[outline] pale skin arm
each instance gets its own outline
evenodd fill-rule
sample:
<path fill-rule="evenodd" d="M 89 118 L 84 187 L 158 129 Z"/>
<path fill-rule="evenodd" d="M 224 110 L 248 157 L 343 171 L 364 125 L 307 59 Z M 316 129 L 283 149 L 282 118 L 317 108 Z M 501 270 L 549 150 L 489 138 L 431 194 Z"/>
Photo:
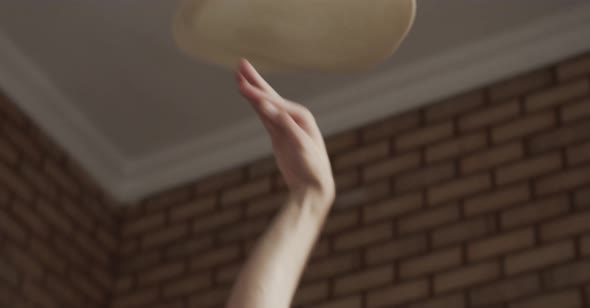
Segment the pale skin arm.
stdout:
<path fill-rule="evenodd" d="M 270 135 L 277 164 L 289 188 L 289 197 L 277 216 L 254 249 L 237 279 L 227 304 L 226 308 L 285 308 L 289 307 L 305 265 L 334 199 L 335 191 L 331 168 L 323 139 L 312 115 L 305 107 L 282 98 L 273 90 L 247 61 L 243 60 L 237 74 L 238 86 L 242 95 L 249 100 Z"/>

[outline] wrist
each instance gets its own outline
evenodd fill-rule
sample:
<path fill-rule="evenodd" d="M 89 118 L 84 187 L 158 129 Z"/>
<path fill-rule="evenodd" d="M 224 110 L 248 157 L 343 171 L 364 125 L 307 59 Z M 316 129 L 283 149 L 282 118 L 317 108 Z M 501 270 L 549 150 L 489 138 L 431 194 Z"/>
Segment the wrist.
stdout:
<path fill-rule="evenodd" d="M 328 212 L 332 206 L 334 202 L 335 196 L 334 190 L 328 190 L 315 188 L 305 187 L 307 188 L 295 189 L 290 192 L 291 199 L 297 204 L 302 207 L 310 207 L 316 212 L 324 214 Z"/>

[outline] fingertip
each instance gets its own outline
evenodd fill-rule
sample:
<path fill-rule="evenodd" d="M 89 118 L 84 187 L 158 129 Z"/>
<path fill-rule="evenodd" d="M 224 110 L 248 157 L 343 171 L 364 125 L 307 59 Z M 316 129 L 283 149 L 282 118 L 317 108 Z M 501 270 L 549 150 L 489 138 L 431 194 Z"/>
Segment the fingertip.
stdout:
<path fill-rule="evenodd" d="M 243 75 L 248 70 L 249 66 L 248 64 L 249 64 L 248 60 L 244 58 L 241 58 L 239 62 L 239 73 L 240 71 Z"/>

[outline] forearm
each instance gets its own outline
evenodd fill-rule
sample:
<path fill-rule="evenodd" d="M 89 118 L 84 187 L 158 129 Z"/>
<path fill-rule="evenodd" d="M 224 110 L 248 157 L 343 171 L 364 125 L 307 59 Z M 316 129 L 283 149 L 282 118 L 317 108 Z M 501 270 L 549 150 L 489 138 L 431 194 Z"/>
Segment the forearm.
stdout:
<path fill-rule="evenodd" d="M 227 305 L 228 308 L 284 308 L 289 307 L 299 280 L 306 262 L 321 230 L 322 226 L 331 206 L 332 199 L 320 197 L 317 193 L 292 195 L 288 200 L 268 229 L 262 237 L 239 275 Z"/>

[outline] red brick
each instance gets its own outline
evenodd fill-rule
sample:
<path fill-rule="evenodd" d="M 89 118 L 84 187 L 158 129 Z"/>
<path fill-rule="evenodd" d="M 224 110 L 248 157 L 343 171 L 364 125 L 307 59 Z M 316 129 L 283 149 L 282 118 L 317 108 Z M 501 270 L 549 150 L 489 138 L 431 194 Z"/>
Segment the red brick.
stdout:
<path fill-rule="evenodd" d="M 488 212 L 500 210 L 507 207 L 530 200 L 531 196 L 528 185 L 520 185 L 516 186 L 504 187 L 498 190 L 466 200 L 464 204 L 465 214 L 469 216 L 475 215 Z"/>
<path fill-rule="evenodd" d="M 362 208 L 363 212 L 363 221 L 366 223 L 382 219 L 389 220 L 400 215 L 416 210 L 422 207 L 424 203 L 422 195 L 418 193 L 415 193 L 388 199 L 375 204 L 369 205 Z"/>
<path fill-rule="evenodd" d="M 453 222 L 458 220 L 460 216 L 460 209 L 458 204 L 447 205 L 423 210 L 415 214 L 406 216 L 399 219 L 398 224 L 398 232 L 401 234 L 408 233 L 430 229 L 437 226 Z"/>
<path fill-rule="evenodd" d="M 489 263 L 484 263 L 466 266 L 449 272 L 438 274 L 434 277 L 434 287 L 435 293 L 443 293 L 451 290 L 469 287 L 489 281 L 500 276 L 500 265 L 496 262 L 487 262 Z"/>
<path fill-rule="evenodd" d="M 49 247 L 44 241 L 39 240 L 35 238 L 31 238 L 29 245 L 29 252 L 37 258 L 47 268 L 56 273 L 62 274 L 62 275 L 66 273 L 66 262 L 53 247 Z"/>
<path fill-rule="evenodd" d="M 536 193 L 539 196 L 557 192 L 565 191 L 577 188 L 590 182 L 590 165 L 586 165 L 575 169 L 566 171 L 561 173 L 545 177 L 536 181 L 535 185 Z"/>
<path fill-rule="evenodd" d="M 582 255 L 586 256 L 590 256 L 590 234 L 585 236 L 580 240 L 580 250 Z"/>
<path fill-rule="evenodd" d="M 122 295 L 117 296 L 114 300 L 112 304 L 113 308 L 128 308 L 143 307 L 150 304 L 154 303 L 157 299 L 159 295 L 157 289 L 153 288 L 147 289 L 145 288 L 130 294 Z"/>
<path fill-rule="evenodd" d="M 240 209 L 236 208 L 232 209 L 229 209 L 214 213 L 210 215 L 199 217 L 199 219 L 195 220 L 193 224 L 193 232 L 200 233 L 210 231 L 230 224 L 235 222 L 239 220 L 240 216 Z"/>
<path fill-rule="evenodd" d="M 471 176 L 448 182 L 442 184 L 429 189 L 428 192 L 428 200 L 430 204 L 436 204 L 458 199 L 464 197 L 490 189 L 492 184 L 490 176 L 486 174 Z"/>
<path fill-rule="evenodd" d="M 422 253 L 427 250 L 427 239 L 425 234 L 420 234 L 412 236 L 375 245 L 366 249 L 365 259 L 368 264 L 374 264 L 386 262 L 391 262 L 403 258 Z"/>
<path fill-rule="evenodd" d="M 586 54 L 579 56 L 560 64 L 557 68 L 557 75 L 560 80 L 565 80 L 573 78 L 580 77 L 590 74 L 590 57 Z"/>
<path fill-rule="evenodd" d="M 430 122 L 449 118 L 479 107 L 485 103 L 485 96 L 483 91 L 475 91 L 466 93 L 445 99 L 430 106 L 426 109 L 425 114 L 426 120 Z"/>
<path fill-rule="evenodd" d="M 547 219 L 559 215 L 568 211 L 569 205 L 569 200 L 564 196 L 555 196 L 557 197 L 546 198 L 524 205 L 511 209 L 502 212 L 500 218 L 502 228 L 509 228 L 526 225 Z"/>
<path fill-rule="evenodd" d="M 581 120 L 590 116 L 590 99 L 586 98 L 579 101 L 563 106 L 561 117 L 562 121 L 567 122 L 572 122 L 577 120 Z"/>
<path fill-rule="evenodd" d="M 76 181 L 63 167 L 49 161 L 45 159 L 43 170 L 52 178 L 53 182 L 65 192 L 75 196 L 79 195 L 80 191 L 80 187 Z"/>
<path fill-rule="evenodd" d="M 18 287 L 19 283 L 21 279 L 21 273 L 5 259 L 4 255 L 3 257 L 0 257 L 0 284 L 14 288 Z"/>
<path fill-rule="evenodd" d="M 26 164 L 19 166 L 23 177 L 30 183 L 31 183 L 35 190 L 46 196 L 47 198 L 51 200 L 56 198 L 58 194 L 57 188 L 54 184 L 52 179 L 41 171 L 41 170 L 31 165 Z"/>
<path fill-rule="evenodd" d="M 78 292 L 74 289 L 69 281 L 64 281 L 62 277 L 52 276 L 46 277 L 46 281 L 45 285 L 48 291 L 57 298 L 62 306 L 83 307 L 85 299 L 83 295 Z"/>
<path fill-rule="evenodd" d="M 176 224 L 178 225 L 169 226 L 163 229 L 160 229 L 155 232 L 150 232 L 143 235 L 142 240 L 142 247 L 145 249 L 154 248 L 152 247 L 168 244 L 177 240 L 187 235 L 190 227 L 186 224 Z"/>
<path fill-rule="evenodd" d="M 313 262 L 306 267 L 303 277 L 304 282 L 312 280 L 326 278 L 358 269 L 361 261 L 357 254 L 347 254 L 343 255 L 337 255 L 333 256 Z"/>
<path fill-rule="evenodd" d="M 576 213 L 572 215 L 549 222 L 543 224 L 540 228 L 540 235 L 543 240 L 552 240 L 556 239 L 570 236 L 582 233 L 586 231 L 590 230 L 590 212 L 583 212 L 581 213 Z"/>
<path fill-rule="evenodd" d="M 170 213 L 170 217 L 172 222 L 183 220 L 187 220 L 200 215 L 200 214 L 212 211 L 215 207 L 216 201 L 214 197 L 208 197 L 199 199 L 181 204 L 176 205 L 172 207 Z"/>
<path fill-rule="evenodd" d="M 336 213 L 332 214 L 328 217 L 322 230 L 324 235 L 328 235 L 342 231 L 358 225 L 359 219 L 358 211 L 347 211 L 345 212 L 336 214 Z"/>
<path fill-rule="evenodd" d="M 450 122 L 443 122 L 443 123 L 426 127 L 410 132 L 404 134 L 399 136 L 395 141 L 395 145 L 397 150 L 403 150 L 417 147 L 426 145 L 452 136 L 453 132 L 453 124 Z"/>
<path fill-rule="evenodd" d="M 321 282 L 309 284 L 305 284 L 297 289 L 294 297 L 293 304 L 294 306 L 298 306 L 319 301 L 327 298 L 329 294 L 329 286 L 327 282 Z"/>
<path fill-rule="evenodd" d="M 575 257 L 575 246 L 573 242 L 569 241 L 565 241 L 540 247 L 514 255 L 508 256 L 505 261 L 505 269 L 508 274 L 514 274 L 526 271 L 540 268 L 555 264 L 564 262 Z"/>
<path fill-rule="evenodd" d="M 23 280 L 38 280 L 42 278 L 44 274 L 44 271 L 41 265 L 38 261 L 34 259 L 32 254 L 28 251 L 18 247 L 5 244 L 3 248 L 3 253 L 11 264 L 12 264 L 21 272 L 23 276 Z"/>
<path fill-rule="evenodd" d="M 269 213 L 274 213 L 280 209 L 282 205 L 286 202 L 287 198 L 287 193 L 283 192 L 279 193 L 275 193 L 258 199 L 250 200 L 247 205 L 246 210 L 246 217 L 252 217 Z"/>
<path fill-rule="evenodd" d="M 389 284 L 393 282 L 393 272 L 394 270 L 392 265 L 388 265 L 380 267 L 368 269 L 336 279 L 334 283 L 334 291 L 337 296 L 344 294 L 353 293 Z"/>
<path fill-rule="evenodd" d="M 29 119 L 13 101 L 6 93 L 0 91 L 0 113 L 9 120 L 14 123 L 18 125 L 23 126 L 29 123 Z"/>
<path fill-rule="evenodd" d="M 511 101 L 495 104 L 490 107 L 471 113 L 459 118 L 459 126 L 462 131 L 469 131 L 475 129 L 502 122 L 508 119 L 510 119 L 518 115 L 520 111 L 519 100 L 511 100 Z"/>
<path fill-rule="evenodd" d="M 426 152 L 426 162 L 432 162 L 442 160 L 464 155 L 474 151 L 486 147 L 487 142 L 485 133 L 475 133 L 473 134 L 467 135 L 431 146 L 427 147 Z"/>
<path fill-rule="evenodd" d="M 461 294 L 452 294 L 450 295 L 445 295 L 441 297 L 436 297 L 432 299 L 429 299 L 425 301 L 418 302 L 407 307 L 410 308 L 466 308 L 465 296 Z"/>
<path fill-rule="evenodd" d="M 499 168 L 496 172 L 496 182 L 500 185 L 502 185 L 516 181 L 528 179 L 535 177 L 560 169 L 562 165 L 561 157 L 560 153 L 550 153 L 545 155 L 533 158 L 503 167 Z"/>
<path fill-rule="evenodd" d="M 348 296 L 350 297 L 340 299 L 332 300 L 328 302 L 317 305 L 314 305 L 315 308 L 361 308 L 362 306 L 361 296 L 357 295 L 353 296 Z"/>
<path fill-rule="evenodd" d="M 231 228 L 227 228 L 219 232 L 217 237 L 219 241 L 223 243 L 239 240 L 243 240 L 249 238 L 255 238 L 259 236 L 263 231 L 267 229 L 270 223 L 270 218 L 264 217 L 254 219 L 237 223 L 231 226 Z"/>
<path fill-rule="evenodd" d="M 250 182 L 234 188 L 231 188 L 223 192 L 221 198 L 221 204 L 226 205 L 233 204 L 259 196 L 270 192 L 271 188 L 271 177 L 265 177 L 258 180 Z"/>
<path fill-rule="evenodd" d="M 54 248 L 59 251 L 68 262 L 70 265 L 75 266 L 82 267 L 86 266 L 89 262 L 89 257 L 85 254 L 75 245 L 67 238 L 64 235 L 59 237 L 54 237 L 52 245 L 56 247 Z"/>
<path fill-rule="evenodd" d="M 6 207 L 8 206 L 11 199 L 10 192 L 9 194 L 8 190 L 3 187 L 0 187 L 0 206 L 2 207 Z"/>
<path fill-rule="evenodd" d="M 440 272 L 446 269 L 460 265 L 462 258 L 462 253 L 461 248 L 451 248 L 446 250 L 431 252 L 427 255 L 421 257 L 417 257 L 403 261 L 399 264 L 400 277 L 404 279 Z"/>
<path fill-rule="evenodd" d="M 245 175 L 242 169 L 234 169 L 218 174 L 212 176 L 198 182 L 197 185 L 197 194 L 203 194 L 219 190 L 223 188 L 230 187 L 238 185 L 244 181 Z"/>
<path fill-rule="evenodd" d="M 177 279 L 163 286 L 162 293 L 165 298 L 173 297 L 177 297 L 189 295 L 193 294 L 197 291 L 211 286 L 211 281 L 209 275 L 206 273 L 199 273 L 201 274 L 185 275 L 181 279 Z"/>
<path fill-rule="evenodd" d="M 163 211 L 168 209 L 173 206 L 181 205 L 189 201 L 193 196 L 193 192 L 194 188 L 189 185 L 185 185 L 187 186 L 175 187 L 161 192 L 154 196 L 150 197 L 143 201 L 141 205 L 145 210 L 146 212 Z"/>
<path fill-rule="evenodd" d="M 580 308 L 583 306 L 582 299 L 578 290 L 569 290 L 558 293 L 540 295 L 533 298 L 517 302 L 510 305 L 510 308 L 552 308 L 556 307 L 565 308 Z"/>
<path fill-rule="evenodd" d="M 469 244 L 467 252 L 469 260 L 477 260 L 504 255 L 517 251 L 532 247 L 534 245 L 535 237 L 534 231 L 531 227 L 526 229 L 520 230 L 485 239 Z"/>
<path fill-rule="evenodd" d="M 86 207 L 86 205 L 82 205 L 73 200 L 66 198 L 61 198 L 59 202 L 63 210 L 64 214 L 75 222 L 77 226 L 82 228 L 89 232 L 93 232 L 96 228 L 96 224 L 95 220 L 90 213 Z"/>
<path fill-rule="evenodd" d="M 354 131 L 352 132 L 348 132 L 333 136 L 330 136 L 325 139 L 326 146 L 328 153 L 332 154 L 351 149 L 357 147 L 359 143 L 359 137 L 358 132 Z"/>
<path fill-rule="evenodd" d="M 242 269 L 244 264 L 241 262 L 233 264 L 227 265 L 217 269 L 215 274 L 214 275 L 215 279 L 214 277 L 216 283 L 225 284 L 234 282 L 237 277 Z"/>
<path fill-rule="evenodd" d="M 108 253 L 99 246 L 95 238 L 91 237 L 91 235 L 83 232 L 75 232 L 72 236 L 72 243 L 78 247 L 80 251 L 87 256 L 92 260 L 98 262 L 102 265 L 108 266 L 110 257 Z"/>
<path fill-rule="evenodd" d="M 479 217 L 468 220 L 449 226 L 436 229 L 432 232 L 432 239 L 434 247 L 438 247 L 449 244 L 461 242 L 488 235 L 494 232 L 496 228 L 493 217 Z"/>
<path fill-rule="evenodd" d="M 8 216 L 8 215 L 5 211 L 0 217 L 0 228 L 1 234 L 10 238 L 15 241 L 21 243 L 25 243 L 28 234 L 27 230 L 12 217 Z"/>
<path fill-rule="evenodd" d="M 12 166 L 16 165 L 19 159 L 19 154 L 17 150 L 9 143 L 4 139 L 0 139 L 0 160 L 4 162 L 6 164 Z"/>
<path fill-rule="evenodd" d="M 415 300 L 428 297 L 429 284 L 427 280 L 418 280 L 401 284 L 397 284 L 390 287 L 385 288 L 369 292 L 367 295 L 367 308 L 385 307 L 383 306 L 391 307 Z"/>
<path fill-rule="evenodd" d="M 428 166 L 423 168 L 410 171 L 395 177 L 395 190 L 398 192 L 402 192 L 415 189 L 422 188 L 453 178 L 455 174 L 455 168 L 453 163 L 444 163 L 436 165 Z"/>
<path fill-rule="evenodd" d="M 419 152 L 413 152 L 403 155 L 397 156 L 368 165 L 362 168 L 362 172 L 363 178 L 366 182 L 393 176 L 405 171 L 419 166 L 421 158 Z"/>
<path fill-rule="evenodd" d="M 104 290 L 96 283 L 86 273 L 79 270 L 75 270 L 72 274 L 70 271 L 70 276 L 72 277 L 73 285 L 92 301 L 96 302 L 100 302 L 104 301 L 107 295 L 106 289 Z"/>
<path fill-rule="evenodd" d="M 22 129 L 4 122 L 0 129 L 4 133 L 3 137 L 13 144 L 18 151 L 31 163 L 37 165 L 41 164 L 42 153 L 35 143 L 33 137 L 29 133 Z"/>
<path fill-rule="evenodd" d="M 388 195 L 391 189 L 388 181 L 382 181 L 376 183 L 365 185 L 350 191 L 345 192 L 337 195 L 334 205 L 334 209 L 345 209 L 357 206 L 375 201 L 380 199 Z"/>
<path fill-rule="evenodd" d="M 73 221 L 66 216 L 58 206 L 54 203 L 50 203 L 47 201 L 39 198 L 36 208 L 38 213 L 40 213 L 43 218 L 46 222 L 61 231 L 68 236 L 74 232 L 74 228 Z"/>
<path fill-rule="evenodd" d="M 590 279 L 590 261 L 586 260 L 576 262 L 558 266 L 545 270 L 542 276 L 543 285 L 548 289 L 559 289 L 572 286 L 578 286 L 583 283 L 587 283 Z"/>
<path fill-rule="evenodd" d="M 335 183 L 337 192 L 339 192 L 350 189 L 359 185 L 360 180 L 359 171 L 355 169 L 349 171 L 337 173 L 334 176 Z"/>
<path fill-rule="evenodd" d="M 119 243 L 118 234 L 114 232 L 116 231 L 109 228 L 101 227 L 99 227 L 96 231 L 95 237 L 96 236 L 98 242 L 109 251 L 112 252 L 118 250 L 118 245 Z"/>
<path fill-rule="evenodd" d="M 33 200 L 35 194 L 29 184 L 24 181 L 20 176 L 17 176 L 16 172 L 0 160 L 0 186 L 2 186 L 9 191 L 16 195 L 23 200 L 29 202 Z"/>
<path fill-rule="evenodd" d="M 209 250 L 202 254 L 197 255 L 193 257 L 190 266 L 190 270 L 201 270 L 213 267 L 214 266 L 225 264 L 235 261 L 240 257 L 240 252 L 239 248 L 236 244 L 235 246 L 229 246 L 213 249 L 215 250 Z"/>
<path fill-rule="evenodd" d="M 57 303 L 55 301 L 54 297 L 44 288 L 36 283 L 29 281 L 25 281 L 22 287 L 22 292 L 23 296 L 29 300 L 38 307 L 57 307 Z"/>
<path fill-rule="evenodd" d="M 115 282 L 114 293 L 118 296 L 123 293 L 127 293 L 133 289 L 134 287 L 134 276 L 126 276 L 118 275 Z"/>
<path fill-rule="evenodd" d="M 142 286 L 148 285 L 154 283 L 159 283 L 168 280 L 172 278 L 177 277 L 184 271 L 185 271 L 186 267 L 184 263 L 171 263 L 169 264 L 159 265 L 153 269 L 140 273 L 138 280 L 139 285 Z"/>
<path fill-rule="evenodd" d="M 119 254 L 124 258 L 138 253 L 139 251 L 139 239 L 121 239 L 120 243 L 119 244 Z"/>
<path fill-rule="evenodd" d="M 498 282 L 474 289 L 469 293 L 471 306 L 477 307 L 507 302 L 536 293 L 540 290 L 540 283 L 539 278 L 535 275 L 530 275 L 528 276 L 521 276 Z"/>
<path fill-rule="evenodd" d="M 121 273 L 124 274 L 146 271 L 149 267 L 155 266 L 162 261 L 162 259 L 159 251 L 156 251 L 147 253 L 145 252 L 130 256 L 125 258 L 121 260 L 119 267 Z"/>
<path fill-rule="evenodd" d="M 131 220 L 126 221 L 122 227 L 122 231 L 123 237 L 129 237 L 138 235 L 150 230 L 163 226 L 165 222 L 165 216 L 163 212 L 158 212 Z"/>
<path fill-rule="evenodd" d="M 314 247 L 311 254 L 311 260 L 315 260 L 319 258 L 327 256 L 330 252 L 330 244 L 329 240 L 325 239 L 324 239 L 317 242 Z"/>
<path fill-rule="evenodd" d="M 574 165 L 590 161 L 590 142 L 587 142 L 580 145 L 573 146 L 567 149 L 567 160 L 569 165 Z"/>
<path fill-rule="evenodd" d="M 524 150 L 522 144 L 515 142 L 495 147 L 465 158 L 461 162 L 461 170 L 465 173 L 469 173 L 491 168 L 512 161 L 522 158 L 524 155 Z"/>
<path fill-rule="evenodd" d="M 103 268 L 95 267 L 97 268 L 92 268 L 90 271 L 90 277 L 94 279 L 94 280 L 104 291 L 108 291 L 112 290 L 113 285 L 115 281 L 114 275 L 110 269 L 110 267 L 108 270 Z"/>
<path fill-rule="evenodd" d="M 556 118 L 554 113 L 550 111 L 540 113 L 530 114 L 507 123 L 493 128 L 492 131 L 492 138 L 495 143 L 500 143 L 509 140 L 529 136 L 555 126 L 556 122 Z"/>
<path fill-rule="evenodd" d="M 189 303 L 188 307 L 193 308 L 205 308 L 222 307 L 227 301 L 230 295 L 230 291 L 229 287 L 218 287 L 218 288 L 201 293 L 195 295 L 190 297 L 188 303 Z"/>
<path fill-rule="evenodd" d="M 590 85 L 588 80 L 582 79 L 584 80 L 575 81 L 558 86 L 560 87 L 551 88 L 527 97 L 525 104 L 527 111 L 532 111 L 546 108 L 569 101 L 587 94 L 590 92 Z"/>
<path fill-rule="evenodd" d="M 390 146 L 388 141 L 384 141 L 360 147 L 352 151 L 336 156 L 333 160 L 333 165 L 335 170 L 340 170 L 364 164 L 384 158 L 389 154 L 389 150 Z"/>
<path fill-rule="evenodd" d="M 380 139 L 397 135 L 400 133 L 408 130 L 417 128 L 420 123 L 420 112 L 411 112 L 402 114 L 389 119 L 383 120 L 362 129 L 361 134 L 363 142 L 371 142 Z"/>
<path fill-rule="evenodd" d="M 492 101 L 496 101 L 523 95 L 546 87 L 552 84 L 553 80 L 553 76 L 551 70 L 546 69 L 517 76 L 497 84 L 491 86 L 489 93 Z"/>
<path fill-rule="evenodd" d="M 335 237 L 333 243 L 335 251 L 342 251 L 365 246 L 373 243 L 382 241 L 393 237 L 392 222 L 387 222 L 358 229 L 341 234 Z"/>
<path fill-rule="evenodd" d="M 559 148 L 576 143 L 586 141 L 590 138 L 590 121 L 578 121 L 540 135 L 536 136 L 529 141 L 529 148 L 532 153 L 537 153 Z"/>

